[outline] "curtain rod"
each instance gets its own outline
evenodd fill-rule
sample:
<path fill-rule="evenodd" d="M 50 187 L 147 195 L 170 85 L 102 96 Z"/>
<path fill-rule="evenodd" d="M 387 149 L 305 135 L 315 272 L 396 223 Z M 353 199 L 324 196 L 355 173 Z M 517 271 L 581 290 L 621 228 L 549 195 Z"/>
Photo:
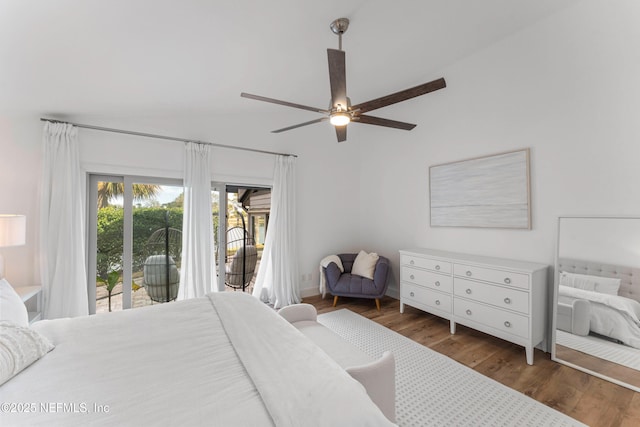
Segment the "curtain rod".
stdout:
<path fill-rule="evenodd" d="M 282 153 L 270 151 L 244 147 L 227 145 L 203 141 L 193 140 L 168 136 L 147 133 L 110 128 L 97 126 L 74 123 L 65 121 L 45 118 L 40 118 L 40 120 L 55 123 L 69 124 L 80 128 L 124 134 L 151 138 L 162 139 L 186 143 L 191 142 L 208 145 L 216 147 L 254 152 L 273 155 L 279 155 L 297 157 L 295 154 Z"/>

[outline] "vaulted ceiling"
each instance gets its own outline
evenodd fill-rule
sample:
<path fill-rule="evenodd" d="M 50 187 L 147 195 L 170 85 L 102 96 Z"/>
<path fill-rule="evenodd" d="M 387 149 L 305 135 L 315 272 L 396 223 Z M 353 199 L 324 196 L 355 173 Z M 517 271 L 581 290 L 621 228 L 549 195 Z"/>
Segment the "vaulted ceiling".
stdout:
<path fill-rule="evenodd" d="M 577 0 L 397 0 L 328 0 L 318 1 L 284 0 L 0 0 L 0 115 L 89 115 L 104 116 L 248 113 L 286 108 L 240 98 L 243 91 L 324 108 L 329 104 L 329 89 L 326 48 L 337 48 L 338 39 L 329 29 L 330 22 L 337 17 L 348 17 L 352 24 L 342 40 L 347 56 L 347 78 L 348 92 L 353 101 L 361 102 L 441 77 L 438 70 L 571 4 Z"/>

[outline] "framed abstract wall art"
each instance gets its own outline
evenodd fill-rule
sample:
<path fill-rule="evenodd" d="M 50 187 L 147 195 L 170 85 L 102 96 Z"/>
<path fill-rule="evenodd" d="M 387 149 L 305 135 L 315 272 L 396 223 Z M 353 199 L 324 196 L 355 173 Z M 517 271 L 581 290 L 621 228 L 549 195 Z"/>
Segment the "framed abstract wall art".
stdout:
<path fill-rule="evenodd" d="M 430 215 L 431 227 L 475 227 L 531 229 L 529 148 L 521 150 L 480 157 L 449 163 L 431 166 L 429 170 L 430 184 Z"/>

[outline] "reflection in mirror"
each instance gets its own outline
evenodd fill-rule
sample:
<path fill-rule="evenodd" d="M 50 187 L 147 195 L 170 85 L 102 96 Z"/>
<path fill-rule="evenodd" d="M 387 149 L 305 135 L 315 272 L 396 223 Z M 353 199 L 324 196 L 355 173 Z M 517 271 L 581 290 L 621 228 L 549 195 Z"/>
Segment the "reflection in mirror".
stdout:
<path fill-rule="evenodd" d="M 558 223 L 558 241 L 555 273 L 554 320 L 552 359 L 640 392 L 640 218 L 584 217 L 560 217 Z"/>

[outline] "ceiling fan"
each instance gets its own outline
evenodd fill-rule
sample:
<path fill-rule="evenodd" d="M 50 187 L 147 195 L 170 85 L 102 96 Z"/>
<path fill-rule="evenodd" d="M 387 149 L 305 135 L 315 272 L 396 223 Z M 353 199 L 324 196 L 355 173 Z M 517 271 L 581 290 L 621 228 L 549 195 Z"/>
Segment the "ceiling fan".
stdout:
<path fill-rule="evenodd" d="M 443 77 L 430 82 L 398 92 L 358 104 L 352 105 L 346 93 L 346 76 L 345 53 L 342 49 L 342 36 L 348 28 L 350 21 L 346 18 L 340 18 L 333 21 L 330 25 L 331 31 L 339 36 L 339 50 L 327 48 L 331 95 L 331 103 L 329 109 L 322 109 L 246 93 L 241 93 L 241 97 L 307 110 L 324 114 L 324 117 L 272 131 L 275 134 L 304 126 L 329 120 L 331 124 L 335 126 L 338 142 L 346 141 L 347 137 L 347 124 L 352 122 L 375 125 L 406 130 L 412 130 L 416 125 L 408 123 L 366 115 L 364 113 L 432 92 L 447 87 Z"/>

